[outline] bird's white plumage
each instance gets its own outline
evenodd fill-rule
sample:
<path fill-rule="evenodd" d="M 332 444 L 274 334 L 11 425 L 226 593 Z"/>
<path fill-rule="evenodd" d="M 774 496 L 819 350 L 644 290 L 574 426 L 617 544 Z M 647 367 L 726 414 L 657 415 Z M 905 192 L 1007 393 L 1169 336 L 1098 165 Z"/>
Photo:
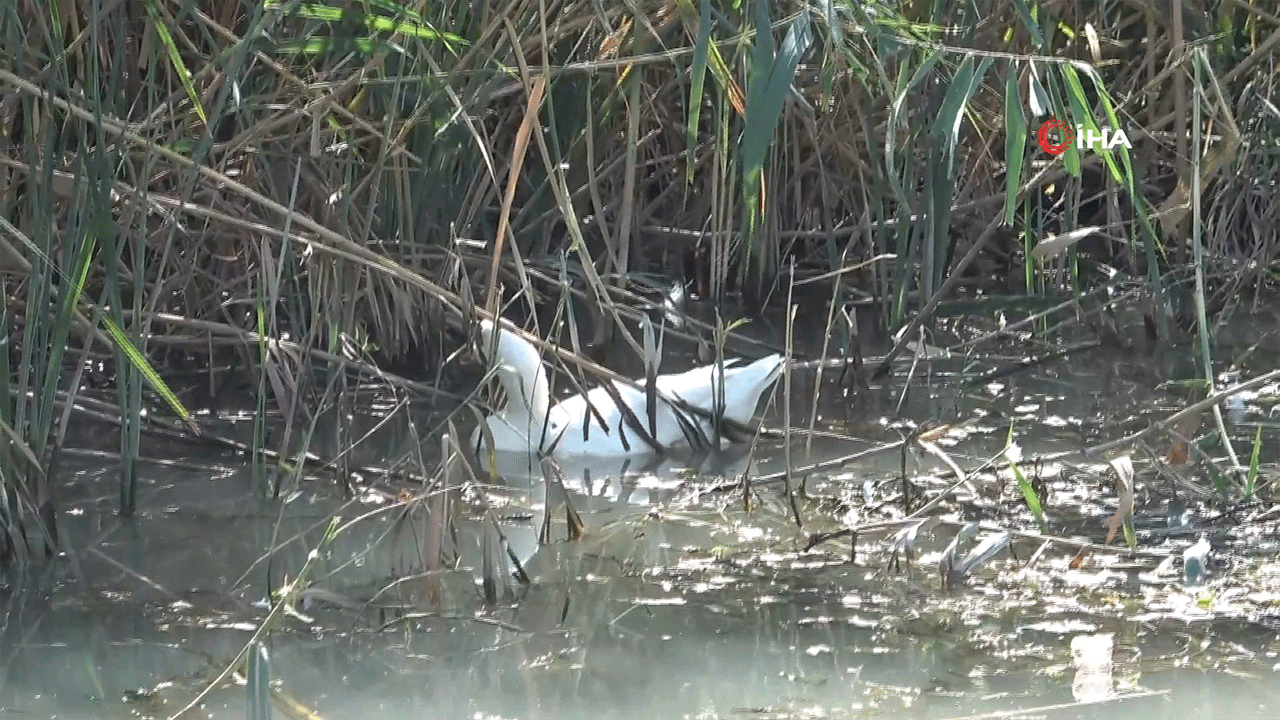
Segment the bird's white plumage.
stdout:
<path fill-rule="evenodd" d="M 621 457 L 642 455 L 689 446 L 713 435 L 711 419 L 661 400 L 662 395 L 714 415 L 718 388 L 723 371 L 723 417 L 739 424 L 749 424 L 762 394 L 776 381 L 783 368 L 782 358 L 777 354 L 737 367 L 701 366 L 682 373 L 657 376 L 655 382 L 659 395 L 653 438 L 659 447 L 653 447 L 629 422 L 609 391 L 601 386 L 552 404 L 547 370 L 534 346 L 521 337 L 501 329 L 488 320 L 480 320 L 482 349 L 495 367 L 495 375 L 507 396 L 506 408 L 485 418 L 496 452 L 547 452 L 554 457 Z M 621 401 L 648 433 L 650 426 L 646 392 L 618 382 L 611 384 Z M 482 429 L 478 426 L 471 436 L 471 447 L 485 452 Z"/>

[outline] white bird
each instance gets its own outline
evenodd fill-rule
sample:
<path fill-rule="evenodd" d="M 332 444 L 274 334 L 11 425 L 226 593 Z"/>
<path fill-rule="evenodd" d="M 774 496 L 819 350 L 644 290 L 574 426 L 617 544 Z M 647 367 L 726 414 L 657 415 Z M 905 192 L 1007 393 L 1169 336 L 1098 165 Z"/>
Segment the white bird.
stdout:
<path fill-rule="evenodd" d="M 485 418 L 495 451 L 513 453 L 545 452 L 553 457 L 621 457 L 645 455 L 707 442 L 712 434 L 711 418 L 679 407 L 663 398 L 674 399 L 713 416 L 721 371 L 714 365 L 698 367 L 683 373 L 656 376 L 656 415 L 650 432 L 649 401 L 647 392 L 615 381 L 612 388 L 644 433 L 637 432 L 608 389 L 599 387 L 552 405 L 547 371 L 536 348 L 526 340 L 483 319 L 480 323 L 482 353 L 491 356 L 494 372 L 507 397 L 505 408 Z M 781 356 L 774 354 L 746 365 L 723 368 L 723 417 L 744 426 L 750 422 L 762 394 L 775 382 L 784 367 Z M 471 447 L 483 453 L 483 428 L 479 425 L 471 435 Z M 651 434 L 658 447 L 652 447 L 643 434 Z"/>

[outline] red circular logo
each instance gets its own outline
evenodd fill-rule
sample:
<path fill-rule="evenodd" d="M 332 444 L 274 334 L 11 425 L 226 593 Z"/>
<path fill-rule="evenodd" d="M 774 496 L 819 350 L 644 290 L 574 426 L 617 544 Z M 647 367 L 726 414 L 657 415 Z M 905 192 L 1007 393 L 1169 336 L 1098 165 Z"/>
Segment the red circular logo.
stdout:
<path fill-rule="evenodd" d="M 1075 134 L 1073 129 L 1070 125 L 1055 118 L 1051 118 L 1042 124 L 1038 131 L 1038 143 L 1045 152 L 1055 156 L 1061 154 L 1073 143 Z M 1059 133 L 1060 142 L 1056 144 L 1051 141 L 1049 133 L 1055 130 Z"/>

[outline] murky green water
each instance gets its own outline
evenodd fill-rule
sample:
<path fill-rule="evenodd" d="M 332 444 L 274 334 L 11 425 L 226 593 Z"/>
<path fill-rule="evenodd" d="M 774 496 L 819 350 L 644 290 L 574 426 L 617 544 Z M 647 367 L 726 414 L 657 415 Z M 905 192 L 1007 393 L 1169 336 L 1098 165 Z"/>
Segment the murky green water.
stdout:
<path fill-rule="evenodd" d="M 958 588 L 943 589 L 935 565 L 958 526 L 947 523 L 920 538 L 920 555 L 905 571 L 888 571 L 888 534 L 864 534 L 851 563 L 848 537 L 805 549 L 811 534 L 896 516 L 902 463 L 927 499 L 951 481 L 928 479 L 944 464 L 931 455 L 893 451 L 867 457 L 834 473 L 813 473 L 796 505 L 806 526 L 797 529 L 780 482 L 758 486 L 749 512 L 739 492 L 705 491 L 711 483 L 782 469 L 784 454 L 775 444 L 757 457 L 732 456 L 649 467 L 563 467 L 570 499 L 589 531 L 585 540 L 566 542 L 563 510 L 553 494 L 553 544 L 537 543 L 547 492 L 539 473 L 506 463 L 503 481 L 457 494 L 457 567 L 423 577 L 427 509 L 394 502 L 408 486 L 365 478 L 374 489 L 346 502 L 322 479 L 312 479 L 285 504 L 258 501 L 242 457 L 167 445 L 153 449 L 192 466 L 144 464 L 145 488 L 135 520 L 116 518 L 114 461 L 82 457 L 70 460 L 64 529 L 74 552 L 38 573 L 5 578 L 1 717 L 111 718 L 173 713 L 235 656 L 267 613 L 267 595 L 296 576 L 334 511 L 361 520 L 323 549 L 298 612 L 285 618 L 268 640 L 274 675 L 288 693 L 325 718 L 954 718 L 1008 710 L 1043 718 L 1274 718 L 1280 716 L 1280 549 L 1274 521 L 1249 524 L 1192 501 L 1178 523 L 1168 523 L 1167 479 L 1139 472 L 1139 538 L 1144 549 L 1178 558 L 1198 532 L 1211 532 L 1215 545 L 1206 586 L 1184 587 L 1178 565 L 1101 553 L 1073 569 L 1074 547 L 1048 546 L 1027 566 L 1042 543 L 1021 539 Z M 818 440 L 810 457 L 798 439 L 791 450 L 795 465 L 851 453 L 901 436 L 890 416 L 921 420 L 976 419 L 938 442 L 955 462 L 969 470 L 1001 452 L 1012 427 L 1025 456 L 1075 449 L 1122 435 L 1140 407 L 1161 417 L 1180 406 L 1176 394 L 1155 390 L 1156 359 L 1096 353 L 969 388 L 957 380 L 977 373 L 958 358 L 913 379 L 899 407 L 900 384 L 880 389 L 874 410 L 856 409 L 835 386 L 824 387 L 819 426 L 846 429 L 863 441 Z M 1101 543 L 1116 500 L 1113 484 L 1097 467 L 1078 459 L 1044 467 L 1051 532 Z M 486 506 L 533 581 L 494 608 L 483 606 L 478 581 Z M 1012 483 L 978 481 L 943 510 L 946 517 L 1035 532 Z M 360 451 L 359 463 L 385 464 L 412 447 L 412 435 L 393 423 Z M 245 718 L 243 686 L 218 689 L 203 707 L 208 717 Z M 1248 437 L 1268 409 L 1260 396 L 1234 420 Z M 171 681 L 151 703 L 123 702 L 124 692 Z M 810 401 L 796 397 L 792 423 L 806 425 Z M 812 380 L 795 378 L 797 396 L 813 393 Z"/>

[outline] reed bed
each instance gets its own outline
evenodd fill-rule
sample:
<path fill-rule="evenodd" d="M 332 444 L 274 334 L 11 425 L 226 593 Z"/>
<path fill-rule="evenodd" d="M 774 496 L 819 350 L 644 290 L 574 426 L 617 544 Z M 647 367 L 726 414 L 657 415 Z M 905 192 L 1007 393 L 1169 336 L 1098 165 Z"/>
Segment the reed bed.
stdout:
<path fill-rule="evenodd" d="M 0 8 L 0 236 L 6 303 L 0 422 L 9 442 L 0 447 L 0 551 L 20 563 L 56 549 L 56 459 L 86 373 L 108 375 L 119 401 L 121 512 L 132 512 L 144 409 L 200 429 L 166 379 L 181 371 L 232 367 L 248 376 L 260 418 L 270 409 L 285 418 L 283 434 L 255 431 L 254 449 L 280 451 L 259 469 L 264 493 L 306 469 L 319 415 L 334 408 L 345 418 L 353 379 L 360 375 L 408 388 L 390 369 L 413 368 L 437 385 L 466 318 L 478 312 L 528 314 L 547 307 L 572 320 L 571 293 L 598 321 L 599 339 L 635 314 L 638 293 L 678 281 L 703 298 L 742 298 L 747 313 L 787 298 L 789 277 L 826 295 L 834 324 L 846 302 L 872 298 L 880 324 L 907 339 L 959 290 L 1063 302 L 1062 313 L 1092 312 L 1091 291 L 1125 281 L 1141 288 L 1130 297 L 1162 339 L 1193 332 L 1205 378 L 1212 378 L 1211 321 L 1244 299 L 1262 299 L 1274 281 L 1277 252 L 1275 49 L 1280 21 L 1263 2 L 1232 0 L 1170 14 L 1156 2 L 903 3 L 518 0 L 495 3 L 108 2 L 42 3 L 20 0 Z M 1049 156 L 1034 141 L 1042 120 L 1067 117 L 1084 132 L 1124 129 L 1133 146 Z M 340 423 L 332 447 L 356 441 Z"/>

